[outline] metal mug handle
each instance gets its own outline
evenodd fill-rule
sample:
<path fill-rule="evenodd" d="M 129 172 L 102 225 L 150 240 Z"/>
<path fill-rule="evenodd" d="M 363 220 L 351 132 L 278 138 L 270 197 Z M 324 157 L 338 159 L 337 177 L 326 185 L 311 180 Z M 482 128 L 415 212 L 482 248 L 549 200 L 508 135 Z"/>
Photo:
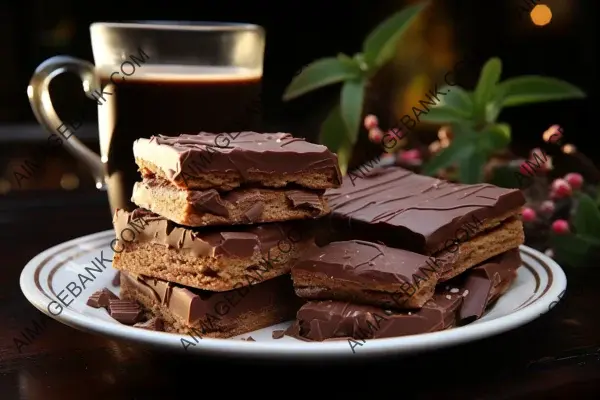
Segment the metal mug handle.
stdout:
<path fill-rule="evenodd" d="M 96 75 L 94 65 L 87 61 L 68 56 L 54 56 L 41 63 L 34 72 L 27 89 L 28 98 L 33 112 L 38 122 L 52 135 L 62 136 L 62 143 L 71 154 L 88 166 L 95 180 L 97 189 L 105 189 L 105 166 L 100 157 L 81 142 L 74 134 L 81 125 L 69 124 L 63 122 L 58 116 L 51 102 L 49 91 L 49 85 L 53 78 L 65 72 L 75 72 L 82 81 L 83 90 L 88 98 L 95 99 L 92 94 L 101 93 L 101 85 Z"/>

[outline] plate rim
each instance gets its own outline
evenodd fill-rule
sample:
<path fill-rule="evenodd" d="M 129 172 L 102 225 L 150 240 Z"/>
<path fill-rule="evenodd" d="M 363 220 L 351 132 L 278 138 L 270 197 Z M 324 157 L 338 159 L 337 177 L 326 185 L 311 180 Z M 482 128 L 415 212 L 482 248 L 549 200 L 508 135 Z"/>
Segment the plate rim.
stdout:
<path fill-rule="evenodd" d="M 241 340 L 203 338 L 193 346 L 184 349 L 181 340 L 188 335 L 173 333 L 148 331 L 116 323 L 111 323 L 84 315 L 66 306 L 59 315 L 52 315 L 42 301 L 47 295 L 39 291 L 33 278 L 35 269 L 41 260 L 55 258 L 65 248 L 83 242 L 93 242 L 104 238 L 114 236 L 114 230 L 109 229 L 69 240 L 44 250 L 27 262 L 20 275 L 20 289 L 30 303 L 44 314 L 66 325 L 85 332 L 105 335 L 112 338 L 137 342 L 148 345 L 164 347 L 186 353 L 229 355 L 237 357 L 310 359 L 326 357 L 336 358 L 381 356 L 391 354 L 413 354 L 431 349 L 445 348 L 463 343 L 469 343 L 506 332 L 533 321 L 550 310 L 552 302 L 560 302 L 559 295 L 567 289 L 567 279 L 563 270 L 553 259 L 534 249 L 524 245 L 519 246 L 519 251 L 528 255 L 545 267 L 552 279 L 548 284 L 547 290 L 530 303 L 508 314 L 490 320 L 442 331 L 392 338 L 368 339 L 362 343 L 369 346 L 356 352 L 352 352 L 347 340 L 319 342 L 288 341 L 282 342 L 249 342 Z M 180 340 L 174 340 L 176 335 Z"/>

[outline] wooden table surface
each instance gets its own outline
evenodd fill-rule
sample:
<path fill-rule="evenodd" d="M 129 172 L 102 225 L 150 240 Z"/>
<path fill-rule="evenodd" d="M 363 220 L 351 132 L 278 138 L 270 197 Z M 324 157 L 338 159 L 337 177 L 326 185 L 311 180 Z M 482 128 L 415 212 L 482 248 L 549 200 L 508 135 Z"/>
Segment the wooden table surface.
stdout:
<path fill-rule="evenodd" d="M 373 396 L 391 394 L 401 398 L 472 399 L 595 398 L 600 389 L 600 266 L 568 271 L 568 290 L 562 302 L 549 313 L 525 326 L 499 336 L 464 345 L 407 358 L 391 357 L 369 361 L 347 360 L 342 364 L 331 364 L 324 360 L 314 364 L 247 362 L 224 358 L 219 359 L 171 353 L 75 330 L 44 316 L 25 299 L 19 288 L 19 274 L 27 261 L 49 247 L 80 236 L 111 228 L 108 206 L 104 192 L 19 192 L 0 198 L 1 255 L 0 278 L 0 399 L 169 399 L 178 396 L 224 396 L 229 394 L 272 397 L 285 395 L 316 396 L 323 392 L 361 394 Z M 19 351 L 13 340 L 40 318 L 47 320 L 43 330 Z"/>

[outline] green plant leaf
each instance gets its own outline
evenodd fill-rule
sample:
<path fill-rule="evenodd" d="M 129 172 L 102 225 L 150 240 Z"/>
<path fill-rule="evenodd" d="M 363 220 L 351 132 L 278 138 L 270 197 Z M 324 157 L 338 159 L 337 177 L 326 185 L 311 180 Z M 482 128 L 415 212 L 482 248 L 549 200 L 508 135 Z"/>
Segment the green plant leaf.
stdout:
<path fill-rule="evenodd" d="M 470 128 L 464 126 L 452 125 L 452 132 L 455 132 L 455 137 L 447 148 L 442 150 L 423 167 L 423 174 L 432 175 L 441 169 L 446 168 L 456 163 L 460 164 L 462 160 L 470 156 L 475 150 L 476 144 L 476 140 Z"/>
<path fill-rule="evenodd" d="M 596 238 L 600 238 L 600 211 L 592 198 L 586 194 L 580 192 L 577 197 L 579 203 L 572 222 L 577 234 L 581 235 L 590 236 Z"/>
<path fill-rule="evenodd" d="M 351 144 L 346 131 L 346 126 L 342 118 L 342 117 L 339 105 L 336 105 L 330 112 L 327 117 L 322 123 L 321 126 L 319 138 L 320 143 L 328 147 L 333 152 L 337 152 L 338 150 L 346 145 L 351 145 Z"/>
<path fill-rule="evenodd" d="M 423 114 L 419 116 L 419 120 L 431 123 L 443 124 L 448 123 L 469 123 L 469 118 L 459 111 L 454 108 L 447 107 L 442 105 L 438 105 L 431 108 L 427 114 Z"/>
<path fill-rule="evenodd" d="M 324 86 L 336 83 L 349 79 L 355 78 L 360 75 L 360 68 L 353 62 L 351 63 L 330 57 L 331 58 L 325 58 L 315 61 L 304 68 L 302 72 L 293 79 L 286 89 L 283 96 L 283 100 L 286 101 L 296 98 L 308 92 Z"/>
<path fill-rule="evenodd" d="M 483 67 L 481 71 L 477 85 L 474 91 L 475 115 L 478 118 L 484 117 L 486 109 L 487 103 L 491 100 L 494 95 L 496 85 L 500 79 L 502 70 L 502 64 L 500 58 L 495 57 L 488 60 Z"/>
<path fill-rule="evenodd" d="M 451 86 L 447 85 L 442 87 L 439 91 L 448 93 L 444 96 L 440 97 L 440 101 L 439 106 L 453 109 L 467 118 L 470 118 L 473 114 L 473 102 L 468 92 L 462 88 L 457 86 Z"/>
<path fill-rule="evenodd" d="M 510 125 L 503 123 L 488 126 L 484 131 L 480 133 L 481 148 L 485 151 L 490 153 L 496 151 L 501 150 L 505 148 L 510 144 L 511 138 L 511 130 Z"/>
<path fill-rule="evenodd" d="M 504 90 L 504 97 L 502 103 L 502 107 L 509 107 L 532 103 L 581 98 L 585 98 L 586 94 L 581 90 L 575 86 L 567 82 L 555 78 L 539 76 L 523 76 L 509 79 L 508 79 L 498 85 Z"/>
<path fill-rule="evenodd" d="M 520 188 L 519 179 L 516 178 L 519 173 L 519 169 L 506 165 L 501 166 L 496 166 L 493 170 L 492 176 L 489 182 L 494 185 L 505 188 Z"/>
<path fill-rule="evenodd" d="M 352 144 L 356 142 L 361 120 L 365 89 L 366 79 L 359 79 L 345 82 L 342 88 L 340 102 L 342 118 L 346 126 L 349 139 Z"/>
<path fill-rule="evenodd" d="M 393 57 L 397 42 L 400 37 L 407 29 L 414 20 L 417 15 L 429 4 L 429 1 L 424 1 L 407 7 L 388 18 L 380 24 L 368 35 L 363 44 L 363 49 L 365 60 L 370 67 L 380 67 Z"/>
<path fill-rule="evenodd" d="M 487 160 L 487 153 L 475 146 L 469 146 L 470 151 L 465 153 L 459 161 L 459 173 L 458 175 L 460 182 L 468 184 L 480 183 L 483 179 L 484 166 Z"/>
<path fill-rule="evenodd" d="M 584 266 L 594 259 L 594 256 L 600 252 L 600 242 L 597 238 L 576 234 L 557 235 L 553 234 L 550 237 L 549 243 L 555 254 L 554 258 L 562 264 L 576 267 L 580 267 Z"/>

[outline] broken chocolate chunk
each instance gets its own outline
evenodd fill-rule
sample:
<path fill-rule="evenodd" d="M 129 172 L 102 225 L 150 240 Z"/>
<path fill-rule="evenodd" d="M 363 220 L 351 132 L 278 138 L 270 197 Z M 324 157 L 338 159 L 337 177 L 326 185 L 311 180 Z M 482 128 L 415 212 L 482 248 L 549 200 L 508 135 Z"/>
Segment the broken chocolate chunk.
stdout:
<path fill-rule="evenodd" d="M 91 307 L 96 308 L 100 308 L 104 307 L 105 308 L 109 307 L 110 300 L 118 300 L 119 298 L 107 288 L 103 288 L 103 289 L 95 292 L 89 297 L 86 304 Z"/>
<path fill-rule="evenodd" d="M 141 308 L 136 302 L 127 300 L 109 300 L 109 309 L 111 317 L 120 322 L 127 325 L 132 325 L 141 320 L 143 313 Z"/>
<path fill-rule="evenodd" d="M 278 339 L 282 338 L 285 334 L 285 331 L 283 330 L 274 330 L 272 333 L 272 338 L 274 339 Z"/>

